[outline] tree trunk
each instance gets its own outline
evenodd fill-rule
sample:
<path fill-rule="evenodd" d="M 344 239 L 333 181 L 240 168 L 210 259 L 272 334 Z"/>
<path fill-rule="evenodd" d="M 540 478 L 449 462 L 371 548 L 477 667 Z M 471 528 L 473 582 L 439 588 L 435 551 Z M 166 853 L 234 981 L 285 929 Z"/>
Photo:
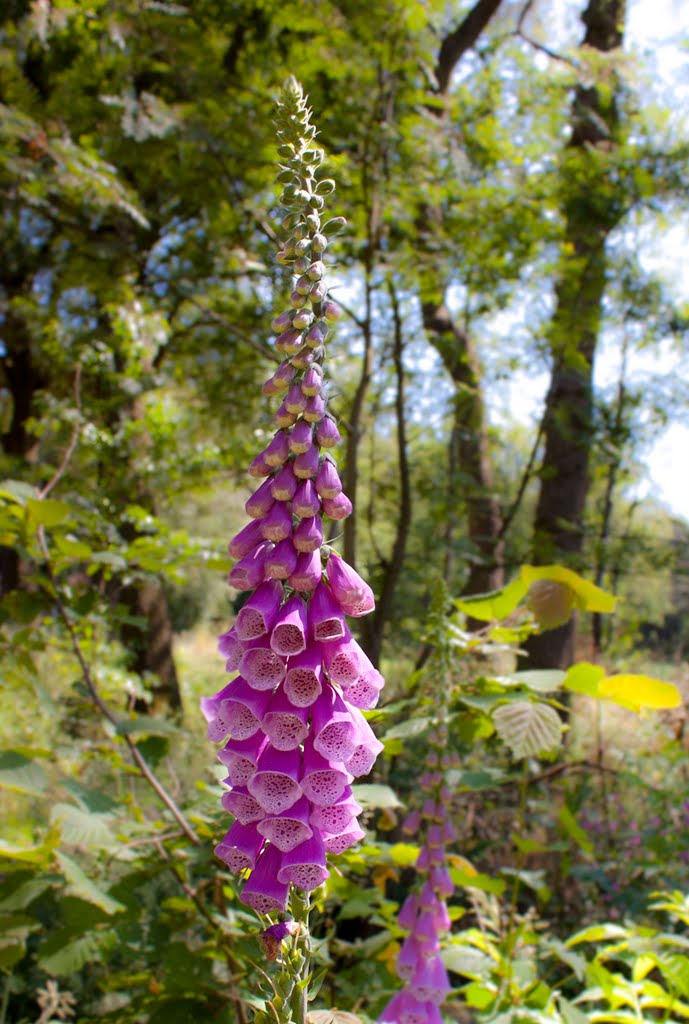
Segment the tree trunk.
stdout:
<path fill-rule="evenodd" d="M 618 140 L 618 115 L 614 89 L 608 81 L 602 86 L 577 85 L 572 108 L 572 135 L 562 161 L 565 229 L 555 312 L 549 330 L 552 371 L 543 422 L 544 452 L 540 472 L 541 483 L 534 524 L 533 561 L 542 565 L 558 560 L 579 569 L 584 538 L 583 515 L 589 488 L 589 458 L 593 435 L 593 362 L 599 333 L 606 280 L 606 240 L 622 214 L 619 198 L 607 173 L 611 154 Z M 606 53 L 621 45 L 626 0 L 590 0 L 582 18 L 586 30 L 583 45 Z M 527 645 L 530 668 L 564 668 L 573 662 L 576 626 L 574 616 L 567 625 L 531 638 Z"/>

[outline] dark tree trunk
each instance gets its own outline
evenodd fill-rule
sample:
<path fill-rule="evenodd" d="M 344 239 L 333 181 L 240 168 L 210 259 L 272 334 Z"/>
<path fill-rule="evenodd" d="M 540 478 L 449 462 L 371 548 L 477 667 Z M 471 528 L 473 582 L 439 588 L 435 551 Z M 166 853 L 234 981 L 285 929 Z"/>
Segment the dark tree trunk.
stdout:
<path fill-rule="evenodd" d="M 559 561 L 579 569 L 584 538 L 583 515 L 589 488 L 589 460 L 593 434 L 593 363 L 600 327 L 606 280 L 606 240 L 621 216 L 621 207 L 607 172 L 611 152 L 618 141 L 618 115 L 614 90 L 607 81 L 604 87 L 578 85 L 572 107 L 572 135 L 562 161 L 565 227 L 563 252 L 556 294 L 556 307 L 549 331 L 552 372 L 543 421 L 544 450 L 540 473 L 541 484 L 534 522 L 533 561 L 542 564 Z M 581 18 L 587 30 L 582 44 L 605 53 L 621 45 L 626 0 L 591 0 Z M 531 668 L 564 668 L 573 662 L 576 624 L 574 616 L 567 625 L 531 638 L 527 647 Z"/>

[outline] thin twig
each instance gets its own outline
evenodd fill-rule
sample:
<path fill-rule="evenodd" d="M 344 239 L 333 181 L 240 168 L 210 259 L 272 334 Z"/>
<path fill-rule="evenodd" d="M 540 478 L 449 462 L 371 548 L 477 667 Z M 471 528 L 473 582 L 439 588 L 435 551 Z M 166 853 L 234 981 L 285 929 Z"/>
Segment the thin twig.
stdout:
<path fill-rule="evenodd" d="M 75 629 L 59 591 L 58 585 L 52 567 L 44 529 L 42 525 L 38 529 L 39 544 L 45 560 L 45 570 L 52 587 L 53 595 L 59 615 L 69 635 L 73 651 L 81 669 L 82 676 L 94 704 L 105 718 L 119 731 L 120 721 L 103 700 L 88 663 L 85 658 Z M 202 842 L 173 799 L 155 775 L 137 746 L 130 736 L 124 733 L 122 737 L 129 750 L 132 757 L 140 772 L 175 818 L 186 835 L 194 845 L 201 846 Z"/>
<path fill-rule="evenodd" d="M 38 494 L 38 498 L 42 500 L 46 498 L 58 483 L 66 470 L 73 454 L 78 440 L 80 428 L 81 398 L 80 392 L 82 367 L 80 363 L 77 363 L 75 371 L 74 390 L 75 403 L 77 414 L 70 439 L 59 467 L 51 479 Z"/>

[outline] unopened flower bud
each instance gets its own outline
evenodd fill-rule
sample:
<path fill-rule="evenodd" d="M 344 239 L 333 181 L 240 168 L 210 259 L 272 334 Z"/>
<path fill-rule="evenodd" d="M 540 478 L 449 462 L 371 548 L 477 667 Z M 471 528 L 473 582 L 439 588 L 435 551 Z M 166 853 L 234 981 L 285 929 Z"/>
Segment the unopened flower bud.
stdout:
<path fill-rule="evenodd" d="M 271 323 L 271 329 L 276 333 L 280 333 L 289 329 L 292 325 L 293 314 L 292 310 L 288 310 L 275 317 Z"/>
<path fill-rule="evenodd" d="M 319 260 L 317 260 L 310 265 L 307 272 L 307 276 L 313 281 L 320 281 L 323 277 L 325 273 L 325 266 L 323 262 Z"/>
<path fill-rule="evenodd" d="M 315 319 L 314 314 L 311 310 L 303 309 L 301 311 L 297 312 L 292 321 L 292 326 L 300 330 L 310 327 L 314 320 Z"/>
<path fill-rule="evenodd" d="M 324 305 L 323 310 L 323 314 L 327 322 L 335 322 L 341 316 L 342 312 L 341 308 L 337 304 L 332 301 L 327 301 Z"/>
<path fill-rule="evenodd" d="M 305 346 L 290 359 L 293 366 L 299 369 L 305 369 L 311 365 L 315 358 L 315 351 L 308 346 Z"/>
<path fill-rule="evenodd" d="M 326 339 L 328 332 L 328 328 L 323 320 L 319 320 L 313 325 L 304 339 L 307 344 L 314 347 L 322 345 Z"/>
<path fill-rule="evenodd" d="M 301 382 L 301 389 L 304 395 L 310 397 L 320 394 L 323 380 L 323 372 L 320 364 L 316 364 L 309 367 Z M 313 355 L 315 350 L 309 350 Z"/>
<path fill-rule="evenodd" d="M 324 417 L 326 405 L 323 397 L 318 394 L 309 398 L 303 410 L 303 416 L 306 421 L 310 423 L 317 423 Z"/>
<path fill-rule="evenodd" d="M 312 283 L 311 279 L 306 275 L 301 276 L 296 284 L 296 291 L 300 294 L 305 296 L 308 295 L 311 289 Z"/>
<path fill-rule="evenodd" d="M 327 295 L 328 287 L 325 281 L 321 280 L 314 285 L 309 294 L 309 298 L 312 303 L 317 303 L 322 302 L 326 295 Z"/>
<path fill-rule="evenodd" d="M 313 252 L 321 252 L 325 250 L 328 242 L 327 237 L 318 231 L 311 239 L 311 247 Z"/>
<path fill-rule="evenodd" d="M 304 256 L 300 256 L 294 260 L 292 268 L 295 274 L 305 274 L 311 263 L 308 257 Z"/>
<path fill-rule="evenodd" d="M 329 416 L 325 416 L 318 424 L 316 428 L 316 439 L 319 445 L 323 448 L 328 448 L 333 447 L 340 443 L 341 439 L 340 433 L 333 419 Z"/>
<path fill-rule="evenodd" d="M 275 343 L 277 349 L 288 354 L 294 354 L 301 348 L 304 341 L 302 333 L 299 330 L 291 329 L 279 335 Z"/>
<path fill-rule="evenodd" d="M 300 309 L 306 305 L 307 299 L 307 295 L 294 290 L 290 296 L 290 305 L 296 309 Z"/>

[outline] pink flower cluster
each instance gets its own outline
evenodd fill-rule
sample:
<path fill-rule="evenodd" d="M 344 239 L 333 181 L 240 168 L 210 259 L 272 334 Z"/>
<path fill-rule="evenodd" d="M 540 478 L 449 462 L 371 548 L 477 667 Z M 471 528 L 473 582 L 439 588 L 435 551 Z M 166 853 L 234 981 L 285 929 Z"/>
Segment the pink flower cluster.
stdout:
<path fill-rule="evenodd" d="M 350 790 L 353 780 L 368 773 L 382 748 L 361 711 L 375 707 L 384 681 L 351 634 L 346 616 L 361 617 L 375 609 L 371 587 L 337 554 L 323 546 L 323 516 L 340 521 L 352 512 L 330 450 L 341 439 L 334 419 L 328 415 L 323 365 L 328 324 L 339 312 L 328 299 L 321 256 L 328 242 L 319 225 L 323 190 L 332 184 L 313 178 L 322 153 L 308 148 L 313 135 L 302 94 L 296 85 L 287 89 L 278 152 L 285 162 L 278 180 L 286 182 L 281 203 L 292 211 L 282 224 L 291 233 L 277 257 L 298 275 L 288 309 L 273 320 L 277 349 L 285 358 L 263 388 L 263 394 L 283 396 L 275 416 L 276 434 L 249 466 L 249 474 L 263 480 L 244 506 L 251 520 L 230 542 L 229 554 L 237 560 L 228 577 L 233 588 L 253 592 L 238 612 L 234 626 L 220 637 L 219 648 L 234 678 L 218 693 L 201 701 L 210 739 L 223 745 L 217 754 L 228 772 L 222 804 L 236 819 L 214 852 L 234 873 L 248 872 L 240 899 L 261 913 L 284 910 L 290 884 L 309 892 L 329 876 L 325 855 L 341 853 L 364 836 L 357 819 L 361 809 Z"/>
<path fill-rule="evenodd" d="M 446 864 L 446 846 L 455 839 L 455 829 L 446 816 L 450 795 L 443 783 L 446 756 L 440 752 L 445 736 L 442 726 L 434 738 L 438 749 L 430 754 L 429 769 L 420 777 L 420 788 L 426 796 L 422 808 L 409 815 L 402 829 L 409 834 L 424 833 L 424 841 L 415 865 L 421 877 L 420 887 L 409 895 L 401 907 L 398 919 L 399 925 L 409 932 L 400 949 L 396 969 L 405 986 L 390 1000 L 380 1017 L 381 1024 L 442 1024 L 441 1006 L 452 988 L 440 954 L 440 937 L 451 925 L 446 901 L 455 890 Z"/>

